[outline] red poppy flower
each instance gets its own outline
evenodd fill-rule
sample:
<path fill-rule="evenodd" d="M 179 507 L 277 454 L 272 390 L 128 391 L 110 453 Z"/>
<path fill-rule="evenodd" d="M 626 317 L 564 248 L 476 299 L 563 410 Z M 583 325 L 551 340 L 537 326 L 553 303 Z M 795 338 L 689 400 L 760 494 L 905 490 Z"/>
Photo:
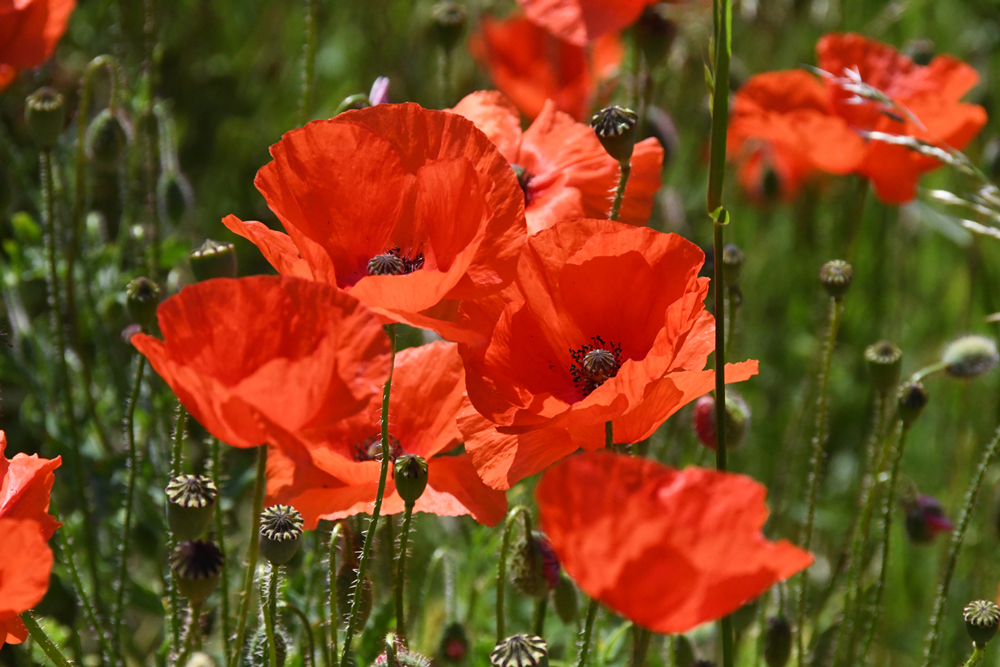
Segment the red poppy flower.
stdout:
<path fill-rule="evenodd" d="M 450 113 L 422 109 L 416 104 L 385 104 L 344 113 L 330 120 L 319 120 L 287 133 L 271 150 L 273 161 L 260 169 L 254 182 L 289 234 L 272 231 L 259 222 L 244 222 L 230 215 L 223 222 L 230 230 L 254 242 L 277 271 L 339 286 L 387 320 L 430 329 L 453 341 L 469 335 L 453 324 L 458 302 L 495 293 L 511 280 L 525 235 L 522 194 L 514 174 L 489 140 L 466 119 Z"/>
<path fill-rule="evenodd" d="M 523 134 L 517 109 L 505 94 L 495 91 L 479 91 L 466 96 L 452 111 L 467 117 L 483 130 L 511 165 L 520 170 L 519 181 L 524 192 L 528 233 L 533 234 L 562 220 L 585 217 L 608 218 L 620 171 L 618 162 L 609 156 L 589 126 L 575 121 L 568 115 L 558 110 L 552 100 L 547 101 L 541 113 Z M 623 200 L 620 221 L 632 225 L 646 225 L 652 210 L 654 196 L 661 186 L 663 149 L 654 137 L 637 143 L 632 158 L 632 171 Z"/>
<path fill-rule="evenodd" d="M 482 19 L 481 30 L 469 40 L 469 49 L 473 56 L 489 73 L 496 87 L 510 97 L 526 116 L 533 118 L 541 114 L 548 100 L 553 100 L 557 108 L 579 120 L 585 117 L 594 97 L 598 82 L 613 75 L 620 65 L 624 49 L 617 34 L 609 34 L 594 43 L 590 54 L 581 46 L 564 41 L 524 17 L 516 17 L 500 20 L 487 16 Z"/>
<path fill-rule="evenodd" d="M 329 285 L 284 276 L 258 276 L 240 279 L 217 279 L 189 286 L 160 305 L 157 314 L 164 341 L 140 333 L 130 339 L 172 389 L 189 412 L 212 434 L 232 446 L 245 448 L 303 438 L 322 438 L 336 426 L 336 422 L 363 409 L 373 394 L 378 392 L 388 373 L 388 341 L 375 315 L 351 296 Z"/>
<path fill-rule="evenodd" d="M 571 457 L 546 472 L 536 490 L 541 530 L 547 535 L 564 569 L 584 592 L 630 620 L 657 633 L 683 633 L 703 623 L 723 617 L 769 589 L 773 585 L 805 569 L 814 561 L 812 555 L 785 541 L 770 542 L 760 533 L 768 515 L 765 487 L 747 477 L 698 468 L 678 471 L 645 459 L 600 452 Z"/>
<path fill-rule="evenodd" d="M 583 46 L 606 34 L 618 32 L 635 22 L 648 5 L 656 4 L 660 0 L 519 0 L 528 18 L 549 32 L 572 44 Z"/>
<path fill-rule="evenodd" d="M 65 31 L 70 15 L 75 7 L 75 0 L 21 0 L 12 2 L 8 0 L 0 3 L 0 91 L 13 81 L 18 69 L 35 68 L 50 58 Z"/>
<path fill-rule="evenodd" d="M 19 643 L 26 639 L 27 632 L 18 615 L 39 603 L 47 590 L 54 557 L 46 543 L 61 524 L 48 514 L 51 490 L 54 480 L 54 469 L 60 466 L 62 458 L 42 459 L 35 455 L 16 454 L 11 460 L 4 456 L 7 442 L 5 433 L 0 430 L 0 545 L 5 545 L 0 550 L 0 647 L 6 642 Z"/>
<path fill-rule="evenodd" d="M 901 203 L 914 198 L 920 174 L 941 166 L 939 160 L 874 138 L 866 141 L 864 133 L 873 132 L 912 137 L 939 147 L 963 148 L 984 126 L 987 115 L 982 107 L 958 102 L 979 80 L 973 68 L 949 56 L 938 56 L 927 66 L 919 66 L 887 45 L 853 34 L 828 34 L 817 45 L 819 68 L 828 74 L 824 82 L 803 71 L 773 72 L 752 77 L 736 94 L 729 131 L 728 151 L 731 157 L 742 160 L 741 175 L 745 184 L 752 184 L 755 161 L 764 156 L 777 173 L 786 192 L 793 192 L 805 177 L 817 170 L 837 174 L 858 173 L 871 180 L 879 197 L 887 203 Z"/>
<path fill-rule="evenodd" d="M 454 344 L 438 342 L 404 350 L 396 358 L 390 401 L 390 456 L 418 454 L 428 462 L 428 486 L 415 504 L 415 510 L 445 516 L 471 515 L 482 524 L 495 525 L 506 515 L 507 505 L 505 494 L 487 487 L 480 479 L 467 454 L 441 456 L 462 443 L 456 419 L 463 402 L 464 376 L 462 361 Z M 307 528 L 314 528 L 319 519 L 336 519 L 362 512 L 369 512 L 376 495 L 380 471 L 381 440 L 380 435 L 381 404 L 373 399 L 363 411 L 338 423 L 325 441 L 273 449 L 268 458 L 268 502 L 290 504 L 302 512 Z M 389 477 L 382 507 L 383 514 L 395 514 L 404 511 L 404 504 Z"/>
<path fill-rule="evenodd" d="M 467 305 L 468 316 L 496 322 L 490 341 L 480 347 L 461 346 L 471 408 L 462 412 L 459 425 L 466 438 L 466 448 L 485 483 L 502 490 L 580 448 L 593 449 L 604 447 L 606 421 L 612 421 L 615 443 L 633 443 L 648 437 L 676 410 L 714 388 L 714 372 L 703 368 L 714 347 L 714 317 L 703 308 L 709 280 L 696 277 L 705 258 L 700 248 L 679 236 L 603 220 L 586 219 L 563 222 L 528 239 L 507 304 L 495 300 L 481 305 L 482 315 Z M 727 366 L 726 381 L 742 381 L 757 372 L 756 360 Z"/>

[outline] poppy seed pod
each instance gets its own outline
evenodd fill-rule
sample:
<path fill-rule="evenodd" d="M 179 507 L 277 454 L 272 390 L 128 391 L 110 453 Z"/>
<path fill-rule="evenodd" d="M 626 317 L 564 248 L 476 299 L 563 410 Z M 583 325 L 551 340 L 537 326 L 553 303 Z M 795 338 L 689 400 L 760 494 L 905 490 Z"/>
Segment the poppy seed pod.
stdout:
<path fill-rule="evenodd" d="M 739 284 L 741 278 L 742 266 L 745 260 L 745 254 L 736 244 L 727 244 L 723 250 L 723 275 L 726 286 L 735 286 Z"/>
<path fill-rule="evenodd" d="M 157 204 L 160 217 L 175 226 L 182 222 L 186 213 L 190 208 L 194 199 L 192 186 L 186 177 L 174 168 L 160 174 L 157 184 Z"/>
<path fill-rule="evenodd" d="M 536 531 L 520 541 L 516 548 L 511 565 L 511 578 L 515 588 L 526 595 L 539 598 L 544 596 L 558 584 L 560 571 L 559 562 L 548 540 L 540 533 Z"/>
<path fill-rule="evenodd" d="M 461 40 L 467 21 L 467 12 L 463 6 L 455 2 L 449 1 L 443 1 L 434 5 L 432 9 L 433 30 L 435 41 L 446 51 L 450 51 L 456 47 Z"/>
<path fill-rule="evenodd" d="M 439 646 L 439 654 L 445 663 L 455 664 L 462 662 L 468 654 L 469 648 L 469 640 L 463 625 L 457 622 L 452 622 L 445 627 Z"/>
<path fill-rule="evenodd" d="M 929 394 L 923 385 L 919 382 L 906 382 L 900 388 L 898 396 L 898 415 L 903 423 L 904 428 L 909 428 L 912 424 L 919 416 L 929 400 Z"/>
<path fill-rule="evenodd" d="M 602 109 L 592 116 L 591 125 L 598 139 L 608 154 L 613 158 L 618 161 L 622 168 L 628 168 L 633 152 L 636 139 L 636 128 L 638 117 L 634 111 L 620 106 L 610 106 Z"/>
<path fill-rule="evenodd" d="M 822 265 L 819 276 L 824 288 L 831 297 L 839 301 L 845 296 L 851 285 L 854 273 L 853 268 L 850 264 L 842 260 L 832 260 Z"/>
<path fill-rule="evenodd" d="M 994 368 L 1000 360 L 996 342 L 988 337 L 976 335 L 968 335 L 951 342 L 945 349 L 942 356 L 942 363 L 947 374 L 952 377 L 966 379 L 974 378 Z"/>
<path fill-rule="evenodd" d="M 119 159 L 131 141 L 132 135 L 131 125 L 122 112 L 106 108 L 95 116 L 87 130 L 85 141 L 86 154 L 98 167 L 108 170 L 117 168 Z"/>
<path fill-rule="evenodd" d="M 996 635 L 1000 619 L 1000 608 L 993 601 L 979 600 L 970 603 L 964 608 L 963 615 L 968 633 L 976 648 L 983 649 L 990 640 Z"/>
<path fill-rule="evenodd" d="M 768 667 L 785 667 L 791 655 L 792 641 L 791 627 L 787 619 L 781 613 L 768 619 L 764 639 L 764 658 Z"/>
<path fill-rule="evenodd" d="M 564 623 L 569 624 L 575 622 L 578 616 L 578 599 L 575 586 L 568 577 L 560 575 L 559 580 L 552 592 L 552 601 L 557 614 Z"/>
<path fill-rule="evenodd" d="M 160 302 L 161 290 L 156 284 L 147 278 L 141 277 L 130 282 L 126 289 L 126 309 L 132 321 L 140 326 L 143 332 L 149 332 L 155 329 L 157 308 Z"/>
<path fill-rule="evenodd" d="M 213 542 L 194 540 L 179 543 L 170 556 L 171 569 L 179 592 L 194 606 L 201 605 L 216 588 L 224 562 L 222 553 Z"/>
<path fill-rule="evenodd" d="M 167 513 L 168 524 L 174 537 L 178 541 L 192 540 L 201 536 L 208 528 L 212 519 L 218 494 L 217 486 L 210 478 L 200 475 L 180 475 L 169 482 L 166 488 L 168 498 Z"/>
<path fill-rule="evenodd" d="M 748 405 L 744 399 L 732 389 L 726 389 L 726 442 L 727 448 L 735 448 L 740 446 L 744 441 L 750 425 L 751 413 Z M 700 398 L 695 404 L 693 415 L 693 426 L 699 440 L 702 444 L 710 449 L 715 450 L 717 446 L 716 433 L 715 397 L 709 394 Z"/>
<path fill-rule="evenodd" d="M 677 24 L 666 17 L 667 2 L 660 2 L 646 6 L 639 18 L 634 25 L 636 42 L 650 68 L 656 67 L 668 53 L 678 30 Z"/>
<path fill-rule="evenodd" d="M 902 366 L 902 350 L 889 341 L 881 340 L 865 348 L 864 356 L 868 364 L 872 384 L 878 393 L 885 393 L 897 384 L 900 378 Z"/>
<path fill-rule="evenodd" d="M 516 634 L 499 642 L 490 654 L 490 662 L 496 667 L 548 667 L 548 653 L 546 640 L 538 636 L 526 634 Z"/>
<path fill-rule="evenodd" d="M 336 578 L 337 592 L 337 604 L 340 621 L 343 625 L 348 622 L 352 600 L 356 589 L 357 573 L 352 564 L 345 562 L 340 569 Z M 373 603 L 372 581 L 366 578 L 361 590 L 361 596 L 357 622 L 359 627 L 364 627 L 371 612 Z"/>
<path fill-rule="evenodd" d="M 428 465 L 426 460 L 418 455 L 405 454 L 398 457 L 394 463 L 393 474 L 397 492 L 406 505 L 410 506 L 418 500 L 425 490 L 428 479 Z"/>
<path fill-rule="evenodd" d="M 25 121 L 30 135 L 39 147 L 45 149 L 50 148 L 55 145 L 62 131 L 65 120 L 65 107 L 63 94 L 47 86 L 37 90 L 26 98 L 25 107 Z"/>
<path fill-rule="evenodd" d="M 259 549 L 261 554 L 273 565 L 283 565 L 290 561 L 298 550 L 303 530 L 304 521 L 300 513 L 294 507 L 279 504 L 271 506 L 262 512 L 260 520 L 260 540 Z"/>
<path fill-rule="evenodd" d="M 189 259 L 194 276 L 199 282 L 215 278 L 236 278 L 238 271 L 236 251 L 233 244 L 220 242 L 210 239 L 206 239 L 201 246 L 190 253 Z"/>

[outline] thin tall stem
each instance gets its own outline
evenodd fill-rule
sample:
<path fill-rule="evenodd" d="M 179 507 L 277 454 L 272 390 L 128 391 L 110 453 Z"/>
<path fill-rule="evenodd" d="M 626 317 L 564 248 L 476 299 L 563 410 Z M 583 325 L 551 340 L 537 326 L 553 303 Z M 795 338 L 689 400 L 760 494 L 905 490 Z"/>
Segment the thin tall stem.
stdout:
<path fill-rule="evenodd" d="M 261 582 L 261 591 L 260 595 L 261 599 L 265 599 L 265 592 L 267 595 L 267 603 L 264 615 L 266 634 L 268 646 L 269 667 L 278 667 L 277 654 L 275 642 L 275 620 L 280 571 L 280 567 L 272 563 L 269 566 L 270 574 L 266 592 L 263 587 L 263 579 Z"/>
<path fill-rule="evenodd" d="M 176 413 L 176 421 L 173 438 L 172 456 L 171 463 L 171 477 L 177 477 L 183 473 L 183 447 L 186 433 L 185 432 L 186 418 L 187 414 L 186 409 L 179 401 Z"/>
<path fill-rule="evenodd" d="M 201 630 L 200 623 L 201 605 L 192 605 L 189 610 L 189 617 L 188 626 L 185 633 L 183 649 L 174 662 L 174 666 L 181 667 L 186 665 L 192 650 L 196 648 L 195 643 L 200 645 L 201 639 Z"/>
<path fill-rule="evenodd" d="M 336 554 L 336 547 L 337 541 L 342 531 L 342 524 L 338 522 L 334 524 L 330 534 L 329 549 L 329 591 L 330 641 L 329 650 L 324 649 L 324 657 L 329 667 L 331 655 L 335 660 L 338 654 L 338 624 Z M 345 550 L 349 547 L 345 543 Z"/>
<path fill-rule="evenodd" d="M 224 520 L 221 503 L 219 503 L 214 514 L 215 534 L 216 543 L 222 556 L 223 564 L 220 583 L 220 590 L 224 655 L 228 655 L 230 651 L 231 632 L 228 565 L 226 561 L 226 553 L 224 529 Z M 221 442 L 216 438 L 212 438 L 211 455 L 212 476 L 216 483 L 221 485 L 222 474 L 221 465 Z"/>
<path fill-rule="evenodd" d="M 617 188 L 608 220 L 615 221 L 619 219 L 622 203 L 627 184 L 631 171 L 631 164 L 620 165 L 620 174 Z"/>
<path fill-rule="evenodd" d="M 302 84 L 299 105 L 299 126 L 303 125 L 307 122 L 309 113 L 312 106 L 312 98 L 317 42 L 317 0 L 305 0 L 305 41 L 303 47 L 303 57 Z"/>
<path fill-rule="evenodd" d="M 98 619 L 94 606 L 91 602 L 90 598 L 86 595 L 76 562 L 72 539 L 66 537 L 65 545 L 60 547 L 63 557 L 63 561 L 69 570 L 72 581 L 78 597 L 83 607 L 84 613 L 99 643 L 103 656 L 113 656 L 112 648 L 104 631 Z"/>
<path fill-rule="evenodd" d="M 495 614 L 496 618 L 497 640 L 498 645 L 506 637 L 505 626 L 505 611 L 504 607 L 505 599 L 506 569 L 507 556 L 509 552 L 511 535 L 519 514 L 523 517 L 524 526 L 526 539 L 530 537 L 531 531 L 531 518 L 529 509 L 524 506 L 517 506 L 511 510 L 506 519 L 504 527 L 498 564 L 496 583 L 496 607 Z"/>
<path fill-rule="evenodd" d="M 538 636 L 544 636 L 544 629 L 548 599 L 548 591 L 546 591 L 544 595 L 537 600 L 534 615 L 532 626 L 533 628 L 532 633 Z"/>
<path fill-rule="evenodd" d="M 589 599 L 587 612 L 583 629 L 581 633 L 579 652 L 576 667 L 585 667 L 589 652 L 594 623 L 598 609 L 597 600 Z"/>
<path fill-rule="evenodd" d="M 360 610 L 368 562 L 378 524 L 386 483 L 390 459 L 389 450 L 389 404 L 396 349 L 396 323 L 391 323 L 386 326 L 390 344 L 390 366 L 389 375 L 384 386 L 382 402 L 381 425 L 382 460 L 378 488 L 375 502 L 358 565 L 357 579 L 344 639 L 344 647 L 341 659 L 341 667 L 349 667 L 351 655 L 351 646 Z"/>
<path fill-rule="evenodd" d="M 401 638 L 405 639 L 406 633 L 404 596 L 405 576 L 405 567 L 408 545 L 408 539 L 414 504 L 413 502 L 406 502 L 402 530 L 400 538 L 400 548 L 396 575 L 395 590 L 396 634 Z"/>
<path fill-rule="evenodd" d="M 171 478 L 175 478 L 181 474 L 183 469 L 182 453 L 185 436 L 185 426 L 186 410 L 178 401 L 177 414 L 173 437 L 171 465 Z M 175 654 L 180 650 L 181 634 L 181 623 L 180 619 L 181 607 L 176 586 L 172 576 L 168 581 L 168 595 L 170 606 L 171 649 Z M 171 552 L 176 545 L 172 535 L 169 542 Z M 219 511 L 215 515 L 219 517 Z M 223 572 L 227 568 L 223 567 Z"/>
<path fill-rule="evenodd" d="M 121 648 L 121 628 L 124 609 L 124 596 L 126 584 L 128 550 L 130 542 L 129 536 L 131 525 L 134 490 L 138 464 L 134 427 L 134 415 L 139 396 L 146 360 L 145 356 L 139 355 L 136 364 L 136 369 L 125 415 L 125 435 L 128 448 L 128 472 L 126 484 L 126 496 L 116 584 L 116 594 L 112 617 L 112 641 L 114 649 L 113 655 L 124 665 L 125 660 Z"/>
<path fill-rule="evenodd" d="M 305 632 L 307 645 L 305 667 L 314 667 L 315 663 L 315 655 L 314 638 L 307 615 L 301 609 L 290 603 L 286 602 L 281 605 L 281 609 L 287 609 L 295 614 L 299 619 Z"/>
<path fill-rule="evenodd" d="M 267 446 L 263 445 L 258 448 L 258 456 L 252 514 L 250 545 L 248 551 L 247 568 L 241 600 L 238 614 L 236 634 L 229 657 L 228 667 L 236 667 L 241 654 L 245 635 L 247 619 L 252 596 L 253 583 L 257 564 L 259 544 L 260 516 L 263 509 L 263 501 L 266 478 Z"/>
<path fill-rule="evenodd" d="M 64 656 L 59 649 L 40 626 L 34 618 L 30 611 L 21 613 L 20 617 L 33 640 L 38 644 L 49 659 L 58 667 L 71 667 L 72 663 Z"/>

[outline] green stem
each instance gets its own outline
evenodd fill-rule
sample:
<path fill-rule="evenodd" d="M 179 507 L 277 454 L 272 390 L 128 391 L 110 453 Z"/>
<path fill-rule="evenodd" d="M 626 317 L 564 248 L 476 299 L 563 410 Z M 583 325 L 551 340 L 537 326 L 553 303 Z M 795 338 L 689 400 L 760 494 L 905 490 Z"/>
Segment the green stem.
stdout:
<path fill-rule="evenodd" d="M 198 651 L 202 650 L 202 645 L 203 641 L 201 624 L 200 620 L 201 616 L 201 605 L 200 605 L 190 607 L 191 628 L 191 632 L 193 632 L 193 650 Z"/>
<path fill-rule="evenodd" d="M 302 83 L 299 106 L 299 126 L 304 125 L 308 119 L 309 112 L 312 106 L 312 98 L 317 42 L 317 0 L 306 0 L 305 21 L 305 40 L 303 48 L 303 60 Z"/>
<path fill-rule="evenodd" d="M 33 640 L 38 644 L 49 659 L 58 667 L 71 667 L 71 662 L 63 655 L 59 649 L 40 626 L 34 618 L 30 611 L 21 613 L 20 617 Z"/>
<path fill-rule="evenodd" d="M 281 609 L 287 609 L 292 612 L 298 617 L 306 635 L 307 649 L 305 662 L 307 667 L 315 667 L 315 658 L 314 654 L 315 650 L 313 633 L 308 618 L 304 612 L 296 606 L 286 602 L 281 605 Z"/>
<path fill-rule="evenodd" d="M 324 648 L 324 657 L 329 667 L 331 656 L 336 657 L 338 653 L 338 623 L 336 553 L 336 547 L 337 541 L 342 531 L 342 524 L 338 522 L 334 524 L 330 534 L 329 545 L 329 580 L 330 644 L 328 648 Z M 345 551 L 349 548 L 345 543 Z"/>
<path fill-rule="evenodd" d="M 912 375 L 909 381 L 915 383 L 921 381 L 928 376 L 942 371 L 948 366 L 944 362 L 940 362 L 928 366 L 921 369 Z"/>
<path fill-rule="evenodd" d="M 605 449 L 608 451 L 615 451 L 613 440 L 613 422 L 608 420 L 605 424 Z"/>
<path fill-rule="evenodd" d="M 182 474 L 183 466 L 182 454 L 185 435 L 185 426 L 186 410 L 178 401 L 176 421 L 173 436 L 171 467 L 171 478 L 175 478 Z M 171 649 L 175 654 L 180 650 L 181 636 L 181 622 L 180 618 L 181 606 L 173 576 L 168 580 L 168 595 L 170 606 Z M 176 546 L 176 542 L 171 535 L 169 543 L 171 551 Z M 216 512 L 217 517 L 220 512 Z"/>
<path fill-rule="evenodd" d="M 187 412 L 184 406 L 179 401 L 176 413 L 176 422 L 173 437 L 173 441 L 171 465 L 171 474 L 172 478 L 179 476 L 183 473 L 183 448 L 185 437 L 185 428 Z"/>
<path fill-rule="evenodd" d="M 802 548 L 808 551 L 811 546 L 824 452 L 827 435 L 827 417 L 829 378 L 835 344 L 843 310 L 840 300 L 830 298 L 829 326 L 823 353 L 820 372 L 820 390 L 817 404 L 816 431 L 811 443 L 812 447 L 809 476 L 807 484 L 809 489 L 807 519 L 802 538 Z M 808 578 L 806 571 L 800 575 L 797 604 L 797 620 L 795 628 L 799 667 L 803 666 L 805 661 L 803 635 Z"/>
<path fill-rule="evenodd" d="M 595 599 L 589 599 L 586 617 L 583 629 L 581 633 L 579 652 L 576 667 L 585 667 L 589 652 L 594 623 L 599 605 Z"/>
<path fill-rule="evenodd" d="M 651 638 L 651 632 L 645 628 L 637 625 L 632 626 L 632 650 L 630 654 L 630 658 L 629 667 L 644 667 Z"/>
<path fill-rule="evenodd" d="M 269 565 L 270 575 L 267 590 L 263 590 L 263 579 L 261 582 L 262 589 L 260 593 L 261 599 L 268 599 L 264 616 L 268 647 L 269 667 L 277 667 L 277 655 L 275 641 L 275 621 L 280 570 L 279 566 L 272 563 Z M 266 592 L 267 598 L 264 597 Z"/>
<path fill-rule="evenodd" d="M 94 606 L 91 602 L 90 597 L 86 595 L 76 562 L 72 540 L 67 537 L 65 546 L 60 549 L 63 555 L 63 561 L 67 566 L 78 598 L 83 606 L 84 614 L 101 647 L 102 655 L 113 656 L 112 648 L 104 631 L 98 619 Z"/>
<path fill-rule="evenodd" d="M 529 509 L 524 506 L 517 506 L 511 510 L 506 519 L 502 539 L 498 565 L 496 584 L 496 616 L 497 644 L 506 638 L 504 606 L 505 600 L 506 564 L 510 546 L 511 535 L 519 514 L 523 517 L 526 540 L 531 535 L 531 518 Z"/>
<path fill-rule="evenodd" d="M 390 459 L 389 452 L 389 404 L 396 349 L 396 323 L 391 323 L 386 326 L 390 344 L 390 366 L 389 375 L 384 386 L 382 402 L 381 427 L 382 458 L 379 482 L 376 498 L 358 565 L 357 581 L 344 638 L 344 646 L 341 659 L 341 667 L 349 667 L 351 656 L 351 646 L 359 614 L 367 567 L 379 519 L 386 483 Z"/>
<path fill-rule="evenodd" d="M 981 662 L 984 655 L 984 649 L 974 645 L 974 650 L 972 654 L 968 660 L 963 667 L 975 667 Z"/>
<path fill-rule="evenodd" d="M 732 0 L 713 0 L 714 38 L 714 59 L 712 105 L 712 122 L 710 152 L 709 181 L 707 196 L 707 210 L 714 219 L 716 211 L 722 206 L 722 192 L 725 174 L 725 166 L 729 103 L 729 77 L 731 46 Z"/>
<path fill-rule="evenodd" d="M 405 619 L 404 597 L 405 575 L 405 566 L 408 544 L 408 538 L 412 516 L 414 502 L 406 503 L 401 535 L 395 586 L 396 626 L 396 632 L 399 637 L 405 639 L 406 634 Z"/>
<path fill-rule="evenodd" d="M 226 562 L 226 551 L 224 535 L 224 520 L 221 501 L 216 508 L 214 515 L 215 533 L 216 542 L 222 556 L 223 564 L 221 573 L 220 588 L 223 642 L 224 650 L 223 655 L 228 655 L 230 651 L 231 631 L 230 622 L 229 578 L 228 573 L 229 569 Z M 211 455 L 212 476 L 217 484 L 221 484 L 222 477 L 221 462 L 221 442 L 216 438 L 212 438 Z"/>
<path fill-rule="evenodd" d="M 620 174 L 617 188 L 608 220 L 615 221 L 619 219 L 622 202 L 631 170 L 630 162 L 629 164 L 620 165 Z"/>
<path fill-rule="evenodd" d="M 188 626 L 185 633 L 183 644 L 183 648 L 174 662 L 175 667 L 185 667 L 194 647 L 195 637 L 197 633 L 200 642 L 200 614 L 201 606 L 191 606 L 189 617 Z"/>
<path fill-rule="evenodd" d="M 537 636 L 544 637 L 544 629 L 546 614 L 548 599 L 548 591 L 541 597 L 537 600 L 532 624 L 533 630 L 532 632 Z"/>
<path fill-rule="evenodd" d="M 146 360 L 145 356 L 139 355 L 136 364 L 136 369 L 125 415 L 125 433 L 128 450 L 128 470 L 121 544 L 119 550 L 119 559 L 116 583 L 116 596 L 112 616 L 112 641 L 115 655 L 121 664 L 126 663 L 121 648 L 121 628 L 124 610 L 124 596 L 126 584 L 128 551 L 130 542 L 129 536 L 131 525 L 134 490 L 138 463 L 134 427 L 134 415 L 139 396 Z"/>
<path fill-rule="evenodd" d="M 958 558 L 987 469 L 992 463 L 1000 450 L 1000 428 L 998 428 L 992 440 L 986 448 L 973 480 L 966 494 L 964 506 L 956 529 L 952 534 L 947 564 L 940 582 L 931 619 L 931 626 L 927 636 L 924 654 L 923 667 L 929 667 L 935 659 L 940 642 L 941 626 L 944 610 Z"/>
<path fill-rule="evenodd" d="M 254 492 L 250 542 L 248 551 L 247 568 L 238 615 L 236 634 L 229 657 L 228 667 L 236 667 L 241 656 L 245 634 L 248 613 L 251 602 L 253 585 L 258 556 L 260 520 L 260 515 L 263 509 L 263 501 L 266 477 L 267 447 L 263 445 L 258 448 L 258 457 Z"/>

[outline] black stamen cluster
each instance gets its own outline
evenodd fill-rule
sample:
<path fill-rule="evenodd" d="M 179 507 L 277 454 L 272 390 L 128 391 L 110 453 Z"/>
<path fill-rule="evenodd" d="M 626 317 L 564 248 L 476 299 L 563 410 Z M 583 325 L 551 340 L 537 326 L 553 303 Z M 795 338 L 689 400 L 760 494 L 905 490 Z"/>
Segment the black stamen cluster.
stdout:
<path fill-rule="evenodd" d="M 590 344 L 585 344 L 576 350 L 570 350 L 570 354 L 574 361 L 569 368 L 575 386 L 582 390 L 583 395 L 587 396 L 609 378 L 615 377 L 624 360 L 622 354 L 621 346 L 610 341 L 606 343 L 600 336 L 593 336 Z M 591 365 L 586 357 L 595 350 L 609 352 L 614 359 L 613 368 L 596 376 L 587 369 Z"/>
<path fill-rule="evenodd" d="M 355 445 L 354 460 L 359 462 L 368 461 L 381 461 L 381 434 L 376 434 L 367 438 L 361 443 Z M 398 438 L 389 433 L 389 452 L 390 460 L 394 462 L 401 455 L 405 453 Z"/>

